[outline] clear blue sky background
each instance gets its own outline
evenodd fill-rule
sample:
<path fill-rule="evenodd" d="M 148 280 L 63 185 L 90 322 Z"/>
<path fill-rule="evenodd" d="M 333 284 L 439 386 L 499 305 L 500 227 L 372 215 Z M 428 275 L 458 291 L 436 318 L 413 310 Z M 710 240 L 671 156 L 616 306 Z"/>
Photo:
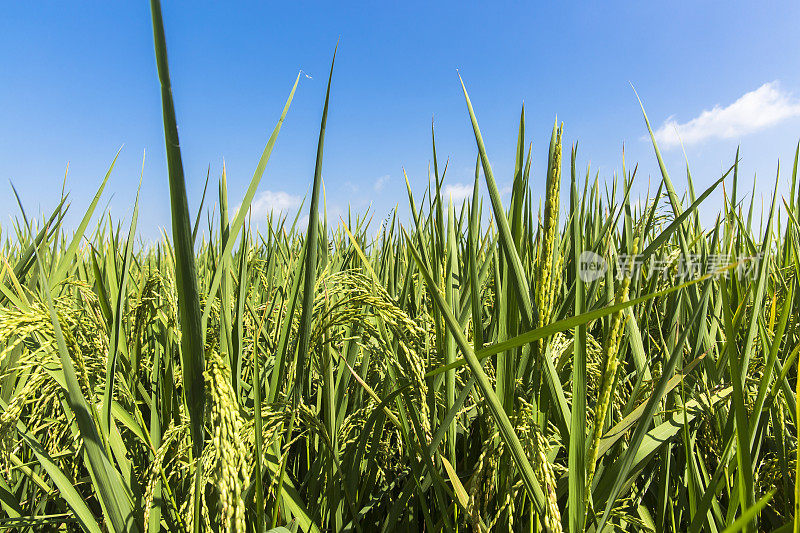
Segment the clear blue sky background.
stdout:
<path fill-rule="evenodd" d="M 796 2 L 581 2 L 577 3 L 429 2 L 167 2 L 163 5 L 171 71 L 191 207 L 196 210 L 208 164 L 215 179 L 226 159 L 231 206 L 241 198 L 298 70 L 313 76 L 302 80 L 259 190 L 258 205 L 294 208 L 311 183 L 327 70 L 336 40 L 341 38 L 333 84 L 323 169 L 331 217 L 345 212 L 348 204 L 362 213 L 371 203 L 379 220 L 397 203 L 407 212 L 403 166 L 419 196 L 425 188 L 430 157 L 430 120 L 435 116 L 439 157 L 450 160 L 447 182 L 456 197 L 460 185 L 471 184 L 476 149 L 457 75 L 459 69 L 469 89 L 500 187 L 510 185 L 520 105 L 526 103 L 528 135 L 534 146 L 534 194 L 541 193 L 549 131 L 556 116 L 565 123 L 565 145 L 579 140 L 579 168 L 590 162 L 604 180 L 620 169 L 623 142 L 629 167 L 640 162 L 639 192 L 659 173 L 630 81 L 637 87 L 655 129 L 672 117 L 678 124 L 698 189 L 710 183 L 733 162 L 736 146 L 741 143 L 743 180 L 749 185 L 755 172 L 759 178 L 758 195 L 768 196 L 779 157 L 785 183 L 800 133 L 800 4 Z M 146 241 L 158 237 L 160 227 L 169 227 L 169 205 L 160 107 L 148 2 L 38 2 L 0 3 L 0 175 L 6 192 L 0 196 L 0 222 L 6 236 L 17 210 L 7 179 L 15 183 L 29 211 L 46 211 L 56 206 L 67 162 L 73 226 L 83 212 L 119 146 L 124 146 L 106 193 L 114 217 L 128 219 L 146 150 L 139 231 Z M 683 152 L 667 139 L 674 128 L 664 128 L 666 162 L 679 188 L 685 188 Z M 713 196 L 703 215 L 717 211 L 721 199 Z"/>

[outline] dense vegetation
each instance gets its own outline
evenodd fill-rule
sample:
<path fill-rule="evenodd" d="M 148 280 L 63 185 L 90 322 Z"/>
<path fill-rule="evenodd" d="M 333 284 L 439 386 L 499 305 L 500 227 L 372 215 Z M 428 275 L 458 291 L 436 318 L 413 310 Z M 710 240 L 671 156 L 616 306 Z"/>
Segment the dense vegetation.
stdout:
<path fill-rule="evenodd" d="M 800 202 L 795 159 L 788 181 L 791 195 L 756 212 L 742 200 L 736 156 L 728 172 L 697 197 L 687 170 L 688 194 L 679 196 L 653 142 L 662 173 L 656 190 L 639 199 L 629 197 L 636 170 L 606 183 L 575 166 L 576 148 L 562 155 L 561 126 L 552 131 L 546 176 L 530 176 L 531 158 L 521 113 L 511 202 L 503 206 L 471 104 L 464 90 L 478 149 L 473 197 L 457 207 L 442 196 L 446 173 L 433 148 L 431 186 L 416 200 L 409 185 L 410 222 L 391 214 L 377 232 L 367 216 L 329 222 L 320 201 L 329 79 L 309 204 L 293 220 L 275 216 L 251 231 L 247 212 L 294 94 L 293 88 L 238 211 L 230 212 L 225 174 L 204 238 L 197 235 L 208 211 L 188 212 L 158 1 L 153 2 L 155 47 L 161 82 L 172 208 L 172 236 L 142 250 L 135 245 L 137 207 L 127 229 L 105 217 L 87 233 L 111 168 L 76 232 L 68 235 L 61 223 L 69 204 L 66 199 L 39 222 L 22 217 L 1 249 L 0 318 L 0 529 L 116 531 L 264 531 L 282 526 L 299 531 L 601 531 L 792 531 L 796 499 L 798 306 L 797 289 Z M 705 231 L 697 211 L 711 192 L 726 188 L 716 225 Z M 585 258 L 601 258 L 611 267 L 587 275 Z M 530 192 L 533 179 L 546 186 L 541 209 Z M 490 205 L 484 207 L 477 189 L 485 181 Z M 642 268 L 619 268 L 634 256 Z"/>

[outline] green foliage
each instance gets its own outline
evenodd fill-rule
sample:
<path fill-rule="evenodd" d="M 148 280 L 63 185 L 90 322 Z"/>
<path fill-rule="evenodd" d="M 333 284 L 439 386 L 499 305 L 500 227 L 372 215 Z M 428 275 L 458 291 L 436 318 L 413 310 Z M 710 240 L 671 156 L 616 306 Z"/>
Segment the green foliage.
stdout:
<path fill-rule="evenodd" d="M 85 234 L 112 169 L 105 175 L 76 232 L 68 237 L 60 224 L 69 205 L 65 199 L 38 225 L 24 217 L 0 249 L 0 529 L 115 531 L 630 531 L 756 531 L 793 528 L 798 483 L 797 391 L 800 313 L 797 297 L 800 199 L 793 162 L 789 197 L 772 203 L 758 234 L 738 195 L 738 160 L 697 197 L 688 171 L 688 198 L 679 197 L 654 142 L 662 176 L 655 195 L 631 199 L 635 171 L 611 180 L 603 196 L 599 177 L 578 176 L 575 146 L 570 151 L 568 201 L 562 201 L 562 125 L 553 128 L 546 176 L 532 176 L 522 109 L 510 203 L 503 205 L 473 107 L 463 86 L 478 151 L 473 197 L 458 207 L 443 196 L 447 167 L 440 171 L 433 142 L 433 182 L 418 205 L 408 185 L 412 219 L 406 224 L 392 213 L 377 234 L 367 214 L 329 224 L 324 206 L 323 149 L 332 79 L 328 78 L 306 229 L 276 213 L 250 228 L 247 214 L 295 92 L 295 83 L 236 213 L 229 219 L 227 180 L 219 177 L 219 216 L 200 232 L 189 216 L 158 1 L 151 4 L 168 158 L 173 234 L 147 247 L 135 246 L 137 202 L 127 231 L 104 214 L 91 233 Z M 718 227 L 702 230 L 698 213 L 724 185 Z M 631 276 L 618 276 L 617 261 L 639 250 L 645 265 Z M 582 262 L 588 252 L 612 265 L 598 276 L 586 277 Z M 535 213 L 530 179 L 545 184 L 544 219 Z M 688 259 L 699 264 L 700 273 L 684 280 L 679 269 Z M 485 213 L 478 192 L 481 178 L 489 188 L 490 212 Z"/>

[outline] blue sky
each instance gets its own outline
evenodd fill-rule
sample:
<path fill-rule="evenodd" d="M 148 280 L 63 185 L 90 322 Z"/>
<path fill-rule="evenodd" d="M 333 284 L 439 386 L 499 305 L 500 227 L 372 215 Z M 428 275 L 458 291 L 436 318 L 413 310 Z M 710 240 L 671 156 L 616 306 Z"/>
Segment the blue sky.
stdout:
<path fill-rule="evenodd" d="M 371 204 L 379 220 L 397 203 L 406 212 L 404 166 L 418 196 L 425 188 L 431 155 L 430 122 L 435 117 L 439 158 L 451 158 L 446 183 L 455 198 L 472 179 L 476 149 L 456 71 L 460 70 L 472 98 L 499 186 L 510 185 L 520 106 L 525 101 L 528 138 L 534 143 L 533 193 L 541 193 L 547 144 L 554 118 L 564 122 L 566 145 L 579 140 L 579 168 L 591 164 L 604 180 L 620 169 L 623 143 L 629 168 L 639 162 L 638 191 L 659 174 L 631 83 L 635 86 L 662 141 L 666 163 L 679 189 L 685 187 L 683 151 L 675 141 L 675 128 L 681 134 L 697 188 L 709 184 L 732 163 L 736 147 L 741 143 L 743 183 L 759 175 L 757 194 L 767 199 L 779 157 L 785 183 L 800 133 L 800 5 L 796 2 L 553 3 L 389 2 L 339 3 L 285 2 L 167 2 L 163 5 L 171 72 L 191 208 L 196 210 L 208 166 L 216 179 L 226 161 L 231 205 L 240 200 L 299 69 L 305 73 L 265 174 L 255 202 L 260 216 L 269 206 L 293 210 L 311 182 L 328 65 L 337 39 L 341 39 L 333 83 L 323 170 L 331 218 L 345 212 L 348 204 L 361 213 Z M 118 148 L 123 147 L 105 196 L 114 218 L 129 218 L 145 152 L 139 227 L 143 239 L 153 239 L 170 221 L 160 104 L 147 2 L 41 2 L 0 3 L 0 176 L 7 193 L 0 195 L 0 224 L 6 232 L 18 212 L 7 180 L 14 181 L 29 212 L 48 211 L 56 205 L 67 164 L 73 226 L 80 217 Z M 716 213 L 721 197 L 712 195 L 704 214 Z"/>

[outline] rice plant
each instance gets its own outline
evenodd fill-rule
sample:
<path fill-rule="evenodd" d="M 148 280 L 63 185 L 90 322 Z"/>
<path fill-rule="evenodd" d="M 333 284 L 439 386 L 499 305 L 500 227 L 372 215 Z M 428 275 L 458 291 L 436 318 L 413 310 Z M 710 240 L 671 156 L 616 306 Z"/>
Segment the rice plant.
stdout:
<path fill-rule="evenodd" d="M 800 302 L 795 301 L 800 261 L 800 190 L 796 187 L 798 159 L 775 177 L 775 192 L 760 221 L 739 187 L 738 152 L 726 172 L 698 196 L 687 169 L 688 192 L 678 195 L 644 116 L 661 172 L 656 190 L 634 199 L 635 168 L 607 181 L 576 165 L 577 147 L 562 147 L 562 124 L 553 126 L 546 176 L 532 176 L 524 107 L 520 115 L 511 203 L 503 203 L 465 82 L 462 86 L 477 148 L 474 195 L 458 206 L 444 196 L 447 168 L 439 165 L 432 129 L 432 185 L 421 194 L 408 185 L 409 221 L 392 212 L 377 234 L 368 213 L 331 221 L 320 204 L 327 109 L 336 105 L 334 61 L 328 78 L 309 204 L 293 217 L 275 214 L 257 228 L 250 227 L 247 213 L 297 89 L 297 77 L 236 213 L 230 213 L 226 175 L 220 175 L 216 209 L 189 212 L 159 2 L 152 0 L 154 42 L 162 99 L 173 233 L 145 249 L 135 245 L 138 197 L 128 227 L 95 212 L 114 165 L 113 161 L 74 234 L 61 225 L 70 204 L 66 196 L 48 216 L 30 220 L 23 209 L 0 251 L 0 529 L 19 531 L 548 531 L 797 531 L 798 458 L 797 407 Z M 713 191 L 724 192 L 715 226 L 703 228 L 699 213 Z M 531 183 L 544 184 L 543 211 L 537 211 Z M 488 207 L 478 193 L 480 182 L 488 187 Z M 778 199 L 778 184 L 788 184 L 790 195 Z"/>

